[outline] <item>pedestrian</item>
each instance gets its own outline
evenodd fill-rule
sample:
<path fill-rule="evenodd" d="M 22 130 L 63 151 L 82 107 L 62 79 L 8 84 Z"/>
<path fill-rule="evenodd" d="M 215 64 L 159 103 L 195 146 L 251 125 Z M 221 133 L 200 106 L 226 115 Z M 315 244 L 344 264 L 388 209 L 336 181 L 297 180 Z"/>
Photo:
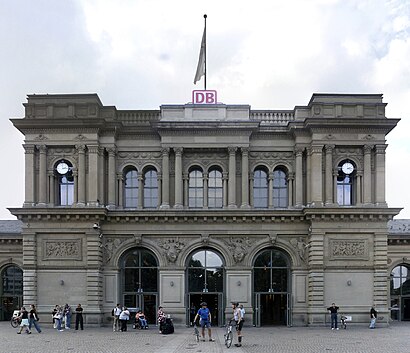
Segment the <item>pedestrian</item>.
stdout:
<path fill-rule="evenodd" d="M 205 341 L 205 328 L 209 329 L 208 330 L 208 333 L 209 341 L 213 342 L 216 341 L 212 338 L 211 325 L 211 314 L 206 302 L 204 302 L 200 303 L 201 307 L 198 311 L 194 319 L 195 323 L 199 316 L 200 320 L 200 325 L 202 329 L 202 341 Z"/>
<path fill-rule="evenodd" d="M 237 335 L 238 342 L 234 345 L 237 347 L 241 347 L 242 345 L 242 329 L 244 321 L 243 320 L 243 313 L 237 302 L 232 302 L 233 315 L 233 319 L 236 323 Z"/>
<path fill-rule="evenodd" d="M 21 307 L 19 317 L 21 321 L 19 331 L 17 331 L 17 334 L 21 334 L 22 331 L 25 327 L 27 335 L 28 334 L 31 334 L 31 332 L 29 328 L 29 314 L 26 309 L 25 307 Z"/>
<path fill-rule="evenodd" d="M 29 329 L 31 332 L 31 326 L 33 325 L 38 333 L 40 333 L 42 332 L 40 327 L 38 323 L 39 319 L 39 317 L 36 308 L 34 304 L 31 304 L 30 306 L 29 319 Z"/>
<path fill-rule="evenodd" d="M 83 329 L 83 309 L 81 305 L 82 304 L 78 304 L 75 310 L 76 314 L 75 325 L 75 330 L 78 330 L 79 326 L 82 331 Z"/>
<path fill-rule="evenodd" d="M 60 332 L 64 331 L 62 328 L 61 324 L 62 324 L 63 313 L 63 309 L 58 305 L 56 305 L 54 310 L 52 311 L 55 312 L 55 313 L 53 317 L 55 321 L 55 328 Z"/>
<path fill-rule="evenodd" d="M 121 321 L 121 327 L 120 331 L 122 332 L 126 332 L 127 330 L 127 325 L 128 321 L 130 318 L 130 313 L 127 308 L 127 307 L 124 306 L 121 313 L 119 317 L 120 323 Z"/>
<path fill-rule="evenodd" d="M 157 314 L 157 319 L 159 327 L 159 333 L 163 334 L 162 333 L 162 330 L 166 320 L 166 316 L 163 310 L 163 307 L 161 306 L 159 306 Z"/>
<path fill-rule="evenodd" d="M 245 314 L 246 312 L 243 305 L 242 304 L 239 306 L 241 311 L 242 317 L 242 321 L 246 320 L 245 319 Z"/>
<path fill-rule="evenodd" d="M 338 317 L 337 313 L 339 309 L 339 307 L 334 304 L 336 303 L 332 303 L 332 305 L 326 309 L 331 312 L 331 329 L 334 330 L 334 329 L 339 330 L 339 329 L 337 326 L 337 317 Z"/>
<path fill-rule="evenodd" d="M 373 306 L 372 305 L 370 312 L 370 316 L 371 320 L 369 328 L 374 330 L 375 326 L 377 319 L 377 311 L 375 310 Z"/>
<path fill-rule="evenodd" d="M 113 332 L 119 331 L 120 329 L 120 323 L 119 318 L 122 311 L 121 307 L 122 306 L 118 303 L 115 308 L 112 309 L 113 323 Z"/>
<path fill-rule="evenodd" d="M 71 323 L 72 311 L 70 305 L 66 303 L 64 307 L 64 312 L 63 312 L 65 324 L 65 329 L 70 329 L 71 327 Z"/>

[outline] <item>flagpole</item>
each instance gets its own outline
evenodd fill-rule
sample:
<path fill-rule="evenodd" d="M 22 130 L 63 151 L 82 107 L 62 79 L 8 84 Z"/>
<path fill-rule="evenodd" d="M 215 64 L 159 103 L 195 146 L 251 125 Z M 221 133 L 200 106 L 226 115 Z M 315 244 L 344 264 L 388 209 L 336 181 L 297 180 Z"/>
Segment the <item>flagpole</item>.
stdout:
<path fill-rule="evenodd" d="M 205 58 L 204 59 L 204 88 L 206 91 L 207 80 L 207 76 L 206 59 L 206 22 L 207 16 L 208 15 L 204 14 L 205 28 L 204 26 L 205 39 L 204 54 Z"/>

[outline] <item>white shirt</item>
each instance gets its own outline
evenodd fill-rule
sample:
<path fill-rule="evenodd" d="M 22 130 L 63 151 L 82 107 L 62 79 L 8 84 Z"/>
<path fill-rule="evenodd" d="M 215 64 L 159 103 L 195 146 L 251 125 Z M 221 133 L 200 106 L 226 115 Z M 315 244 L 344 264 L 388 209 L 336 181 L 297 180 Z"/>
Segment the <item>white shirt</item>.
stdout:
<path fill-rule="evenodd" d="M 122 308 L 116 307 L 114 309 L 114 314 L 115 316 L 119 316 L 120 315 L 122 311 L 121 309 Z"/>
<path fill-rule="evenodd" d="M 125 311 L 122 311 L 119 317 L 120 320 L 129 320 L 129 316 L 130 314 L 128 310 L 123 310 Z"/>

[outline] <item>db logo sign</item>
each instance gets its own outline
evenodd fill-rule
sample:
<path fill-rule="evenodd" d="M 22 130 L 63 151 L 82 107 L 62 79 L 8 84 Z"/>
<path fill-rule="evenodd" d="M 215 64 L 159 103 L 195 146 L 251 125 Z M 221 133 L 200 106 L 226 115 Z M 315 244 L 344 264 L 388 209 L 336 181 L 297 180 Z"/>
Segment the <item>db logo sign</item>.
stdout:
<path fill-rule="evenodd" d="M 192 100 L 193 104 L 217 104 L 217 92 L 214 90 L 194 90 L 192 93 Z"/>

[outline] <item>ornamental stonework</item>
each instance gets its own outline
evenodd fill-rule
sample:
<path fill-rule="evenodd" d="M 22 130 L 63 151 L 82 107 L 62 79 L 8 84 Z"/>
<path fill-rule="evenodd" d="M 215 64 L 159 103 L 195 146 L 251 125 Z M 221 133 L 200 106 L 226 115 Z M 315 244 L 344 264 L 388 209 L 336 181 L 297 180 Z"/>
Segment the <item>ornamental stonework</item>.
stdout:
<path fill-rule="evenodd" d="M 247 237 L 243 238 L 244 237 L 230 237 L 229 240 L 225 240 L 225 244 L 226 244 L 230 252 L 231 253 L 235 263 L 238 264 L 242 262 L 247 254 L 248 254 L 248 251 L 252 245 L 252 241 Z"/>
<path fill-rule="evenodd" d="M 80 238 L 75 240 L 44 240 L 43 247 L 43 260 L 65 260 L 63 259 L 72 260 L 82 260 L 82 248 Z"/>
<path fill-rule="evenodd" d="M 182 241 L 181 241 L 177 238 L 174 238 L 170 239 L 166 239 L 160 240 L 159 239 L 158 244 L 163 250 L 163 252 L 169 264 L 170 263 L 175 263 L 180 253 L 185 246 L 186 244 Z"/>
<path fill-rule="evenodd" d="M 121 245 L 123 243 L 128 239 L 126 238 L 108 238 L 108 237 L 103 239 L 102 249 L 103 253 L 103 263 L 108 264 L 116 251 Z"/>
<path fill-rule="evenodd" d="M 368 253 L 367 248 L 368 248 L 366 240 L 331 240 L 330 245 L 331 257 L 336 258 L 349 258 L 368 259 Z"/>

